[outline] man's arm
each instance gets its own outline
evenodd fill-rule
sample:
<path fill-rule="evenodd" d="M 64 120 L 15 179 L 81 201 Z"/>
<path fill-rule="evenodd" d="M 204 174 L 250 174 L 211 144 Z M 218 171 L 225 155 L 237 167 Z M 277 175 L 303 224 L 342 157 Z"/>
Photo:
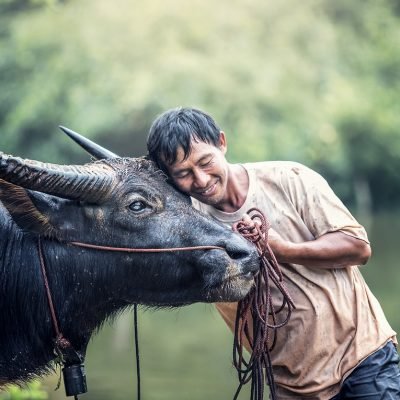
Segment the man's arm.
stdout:
<path fill-rule="evenodd" d="M 301 243 L 294 243 L 287 241 L 282 238 L 272 229 L 269 230 L 269 244 L 279 263 L 291 263 L 322 268 L 341 268 L 356 265 L 362 265 L 366 263 L 371 255 L 371 249 L 368 243 L 339 231 L 327 233 L 314 240 Z"/>

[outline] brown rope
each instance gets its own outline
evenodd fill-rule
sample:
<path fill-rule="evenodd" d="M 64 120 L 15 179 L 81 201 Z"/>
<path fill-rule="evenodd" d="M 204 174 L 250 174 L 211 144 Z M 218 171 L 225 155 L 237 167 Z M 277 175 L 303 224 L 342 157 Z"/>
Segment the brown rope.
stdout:
<path fill-rule="evenodd" d="M 59 349 L 65 349 L 71 347 L 70 342 L 65 338 L 60 330 L 53 301 L 47 276 L 42 247 L 41 238 L 39 235 L 38 240 L 38 250 L 41 269 L 43 279 L 47 298 L 52 320 L 54 330 L 56 334 L 55 345 L 57 351 L 60 355 Z"/>
<path fill-rule="evenodd" d="M 53 327 L 56 334 L 55 344 L 57 351 L 59 348 L 64 349 L 72 347 L 69 341 L 65 338 L 60 330 L 49 284 L 47 274 L 43 253 L 41 238 L 39 235 L 38 240 L 38 250 L 42 275 L 51 316 Z M 219 246 L 196 246 L 188 247 L 166 248 L 134 248 L 114 247 L 90 244 L 86 243 L 73 241 L 68 243 L 79 247 L 92 249 L 118 252 L 137 253 L 148 253 L 171 252 L 184 251 L 217 249 L 226 250 Z"/>
<path fill-rule="evenodd" d="M 277 329 L 285 325 L 288 321 L 295 306 L 283 282 L 283 276 L 276 259 L 268 243 L 268 231 L 270 226 L 262 212 L 255 207 L 247 211 L 252 221 L 251 224 L 242 220 L 233 225 L 233 229 L 256 245 L 260 258 L 260 272 L 255 278 L 255 285 L 248 295 L 238 303 L 235 325 L 235 330 L 233 352 L 233 363 L 238 373 L 239 385 L 233 399 L 237 399 L 243 386 L 251 381 L 251 400 L 262 400 L 264 395 L 265 375 L 269 386 L 271 399 L 276 399 L 276 392 L 270 356 L 270 351 L 275 347 Z M 282 295 L 282 304 L 277 309 L 273 306 L 271 289 L 273 285 Z M 246 360 L 243 347 L 246 342 L 250 345 L 251 351 L 250 359 Z M 286 314 L 278 323 L 277 315 L 285 310 Z"/>
<path fill-rule="evenodd" d="M 246 298 L 239 302 L 236 316 L 233 361 L 238 372 L 239 386 L 234 396 L 234 400 L 238 398 L 242 386 L 251 380 L 251 400 L 262 400 L 264 392 L 264 368 L 270 390 L 272 400 L 276 399 L 272 367 L 269 353 L 274 347 L 276 340 L 276 329 L 286 324 L 290 317 L 294 304 L 283 283 L 283 277 L 275 257 L 268 243 L 268 233 L 269 225 L 260 210 L 253 208 L 248 213 L 253 221 L 259 221 L 260 225 L 250 226 L 247 222 L 241 221 L 234 225 L 234 229 L 247 239 L 255 244 L 260 256 L 260 272 L 255 279 L 255 285 Z M 75 246 L 92 249 L 133 253 L 151 253 L 217 249 L 226 250 L 218 246 L 200 246 L 169 248 L 130 248 L 96 245 L 74 241 L 68 243 Z M 54 329 L 56 333 L 56 348 L 64 349 L 72 346 L 60 331 L 47 277 L 41 241 L 39 236 L 38 246 L 41 268 Z M 272 304 L 271 291 L 272 284 L 282 293 L 283 298 L 281 306 L 276 310 Z M 243 348 L 245 341 L 249 342 L 252 352 L 249 360 L 244 359 Z M 287 307 L 287 313 L 283 322 L 277 323 L 277 315 Z M 272 343 L 270 344 L 272 331 Z"/>
<path fill-rule="evenodd" d="M 73 241 L 68 243 L 78 247 L 94 249 L 99 250 L 104 250 L 117 252 L 138 253 L 149 253 L 172 252 L 182 251 L 203 250 L 210 250 L 215 249 L 226 250 L 222 247 L 218 246 L 205 246 L 207 245 L 201 246 L 182 247 L 170 248 L 136 248 L 114 247 L 99 245 L 97 245 L 80 242 Z"/>

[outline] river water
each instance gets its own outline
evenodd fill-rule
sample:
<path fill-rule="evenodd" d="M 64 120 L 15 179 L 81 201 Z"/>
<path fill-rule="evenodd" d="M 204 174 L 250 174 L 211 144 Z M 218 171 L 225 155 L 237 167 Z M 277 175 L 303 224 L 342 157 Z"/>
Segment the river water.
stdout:
<path fill-rule="evenodd" d="M 237 383 L 237 379 L 232 363 L 232 335 L 212 305 L 197 304 L 177 310 L 159 311 L 145 310 L 140 312 L 139 319 L 142 383 L 142 400 L 213 400 L 232 399 Z M 136 399 L 135 359 L 132 329 L 133 321 L 132 313 L 126 312 L 112 323 L 106 325 L 89 345 L 86 361 L 86 368 L 88 384 L 88 393 L 80 397 L 84 400 L 119 400 Z M 398 250 L 400 250 L 400 214 L 382 214 L 369 221 L 365 219 L 373 249 L 373 255 L 369 263 L 362 268 L 362 272 L 370 287 L 381 303 L 389 321 L 394 329 L 400 332 L 400 271 Z M 49 393 L 49 398 L 55 400 L 66 399 L 62 386 L 57 392 L 53 390 L 57 382 L 57 375 L 45 379 L 44 384 Z M 244 390 L 241 399 L 249 399 L 248 391 Z"/>

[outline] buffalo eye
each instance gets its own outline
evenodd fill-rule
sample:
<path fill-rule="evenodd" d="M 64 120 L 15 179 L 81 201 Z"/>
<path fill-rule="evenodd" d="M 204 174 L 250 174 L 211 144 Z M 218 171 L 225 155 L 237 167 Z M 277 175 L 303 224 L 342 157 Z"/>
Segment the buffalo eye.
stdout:
<path fill-rule="evenodd" d="M 138 200 L 133 202 L 129 205 L 129 207 L 132 211 L 136 213 L 140 213 L 144 211 L 147 207 L 146 203 L 142 201 Z"/>

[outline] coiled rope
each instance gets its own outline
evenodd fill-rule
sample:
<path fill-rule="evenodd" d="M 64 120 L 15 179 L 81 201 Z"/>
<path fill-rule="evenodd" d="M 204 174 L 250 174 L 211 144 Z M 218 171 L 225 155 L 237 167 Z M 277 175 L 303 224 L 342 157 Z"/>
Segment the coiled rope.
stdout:
<path fill-rule="evenodd" d="M 242 220 L 232 226 L 234 230 L 256 245 L 260 258 L 260 272 L 255 278 L 255 284 L 248 295 L 238 303 L 235 325 L 233 353 L 233 362 L 238 374 L 239 385 L 234 396 L 234 400 L 238 399 L 242 387 L 251 381 L 251 395 L 250 400 L 262 400 L 264 395 L 265 375 L 270 389 L 270 398 L 273 400 L 277 399 L 270 354 L 274 347 L 276 342 L 277 329 L 287 324 L 295 305 L 283 282 L 283 276 L 276 259 L 268 243 L 268 233 L 270 225 L 262 212 L 256 208 L 252 208 L 247 213 L 250 218 L 249 222 Z M 277 308 L 272 303 L 272 290 L 273 286 L 282 294 L 282 304 Z M 244 352 L 245 343 L 249 344 L 251 351 L 250 358 L 246 359 Z M 277 318 L 279 313 L 284 313 L 282 317 Z"/>

